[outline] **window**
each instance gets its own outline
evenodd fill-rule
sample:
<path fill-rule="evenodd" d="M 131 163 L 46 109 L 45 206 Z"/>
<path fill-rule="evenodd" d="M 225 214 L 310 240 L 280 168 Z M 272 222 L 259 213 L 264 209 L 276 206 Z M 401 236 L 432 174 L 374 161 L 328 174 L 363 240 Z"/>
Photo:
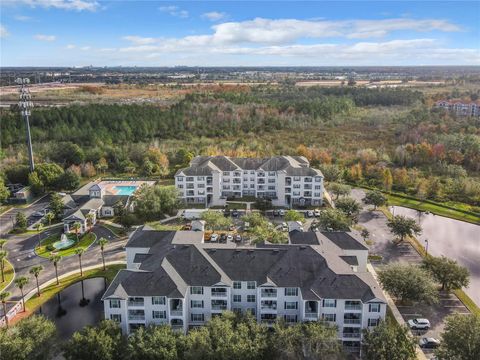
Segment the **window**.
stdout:
<path fill-rule="evenodd" d="M 241 295 L 233 295 L 233 302 L 239 302 L 243 301 L 241 299 Z"/>
<path fill-rule="evenodd" d="M 187 176 L 186 181 L 194 181 L 194 177 L 188 177 Z"/>
<path fill-rule="evenodd" d="M 275 178 L 269 178 L 268 181 L 268 183 L 275 183 Z"/>
<path fill-rule="evenodd" d="M 120 300 L 116 299 L 112 299 L 108 302 L 110 303 L 110 308 L 120 308 L 121 306 Z"/>
<path fill-rule="evenodd" d="M 321 182 L 321 177 L 315 177 L 315 182 Z"/>
<path fill-rule="evenodd" d="M 165 305 L 166 302 L 165 297 L 161 296 L 153 296 L 152 299 L 152 305 Z"/>
<path fill-rule="evenodd" d="M 229 176 L 229 172 L 225 171 L 223 172 L 223 176 Z"/>
<path fill-rule="evenodd" d="M 256 282 L 252 281 L 248 281 L 247 284 L 247 289 L 255 289 L 256 287 Z"/>
<path fill-rule="evenodd" d="M 205 188 L 205 184 L 201 183 L 196 185 L 198 186 L 196 187 L 201 188 Z"/>
<path fill-rule="evenodd" d="M 204 291 L 203 293 L 203 287 L 195 286 L 190 288 L 190 294 L 203 295 Z"/>
<path fill-rule="evenodd" d="M 179 184 L 178 183 L 177 188 L 182 189 L 184 188 L 184 185 L 183 184 Z"/>
<path fill-rule="evenodd" d="M 121 315 L 119 314 L 111 314 L 110 317 L 110 319 L 116 322 L 120 322 L 119 323 L 123 320 L 121 320 Z"/>
<path fill-rule="evenodd" d="M 191 314 L 191 321 L 194 322 L 203 322 L 204 320 L 204 314 Z"/>
<path fill-rule="evenodd" d="M 314 197 L 320 197 L 321 195 L 321 193 L 315 192 L 314 195 Z"/>
<path fill-rule="evenodd" d="M 290 310 L 294 309 L 298 309 L 298 302 L 285 302 L 284 304 L 284 308 L 286 309 L 290 309 Z"/>
<path fill-rule="evenodd" d="M 199 181 L 203 181 L 206 179 L 202 176 L 198 176 L 197 179 Z"/>
<path fill-rule="evenodd" d="M 191 300 L 191 308 L 203 308 L 204 306 L 204 301 L 202 300 Z"/>
<path fill-rule="evenodd" d="M 177 176 L 177 180 L 181 182 L 185 179 L 184 178 L 183 176 Z"/>
<path fill-rule="evenodd" d="M 315 185 L 314 189 L 315 187 L 315 190 L 321 190 L 321 186 L 319 185 Z"/>
<path fill-rule="evenodd" d="M 256 302 L 256 296 L 254 295 L 247 295 L 247 302 Z"/>
<path fill-rule="evenodd" d="M 380 304 L 369 304 L 369 312 L 380 312 Z"/>
<path fill-rule="evenodd" d="M 236 281 L 234 282 L 233 283 L 233 288 L 236 289 L 241 289 L 242 287 L 242 286 L 241 282 Z"/>
<path fill-rule="evenodd" d="M 166 311 L 154 311 L 156 310 L 152 311 L 152 318 L 155 319 L 166 319 Z"/>
<path fill-rule="evenodd" d="M 377 319 L 368 319 L 368 326 L 375 327 L 373 326 L 378 326 L 379 322 L 379 321 L 378 317 Z"/>
<path fill-rule="evenodd" d="M 292 180 L 296 181 L 300 181 L 300 177 L 298 176 L 296 176 L 292 178 L 294 179 Z"/>
<path fill-rule="evenodd" d="M 331 322 L 335 322 L 336 320 L 336 314 L 322 314 L 322 318 L 324 321 Z"/>
<path fill-rule="evenodd" d="M 338 301 L 331 299 L 324 299 L 323 302 L 323 307 L 328 308 L 335 308 L 336 306 L 336 302 Z"/>
<path fill-rule="evenodd" d="M 218 288 L 211 288 L 211 296 L 224 297 L 228 296 L 227 295 L 227 289 L 222 287 Z"/>
<path fill-rule="evenodd" d="M 285 296 L 298 296 L 298 288 L 285 288 Z"/>
<path fill-rule="evenodd" d="M 296 323 L 297 321 L 297 315 L 284 315 L 284 319 L 286 323 Z"/>

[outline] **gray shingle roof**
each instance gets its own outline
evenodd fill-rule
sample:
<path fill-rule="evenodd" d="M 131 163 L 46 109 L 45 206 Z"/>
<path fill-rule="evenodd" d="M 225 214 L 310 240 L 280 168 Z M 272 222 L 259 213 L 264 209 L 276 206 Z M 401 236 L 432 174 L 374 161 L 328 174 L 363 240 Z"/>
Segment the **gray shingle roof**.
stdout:
<path fill-rule="evenodd" d="M 111 207 L 115 205 L 120 202 L 124 205 L 126 205 L 130 196 L 131 195 L 105 195 L 104 197 L 103 195 L 104 206 L 107 206 Z"/>
<path fill-rule="evenodd" d="M 316 233 L 311 231 L 306 232 L 296 231 L 292 231 L 290 232 L 289 233 L 290 242 L 291 244 L 300 245 L 318 245 L 319 243 Z"/>
<path fill-rule="evenodd" d="M 150 248 L 159 243 L 170 244 L 175 234 L 175 231 L 160 231 L 148 230 L 146 226 L 142 226 L 135 231 L 130 237 L 126 245 L 127 247 L 131 247 Z"/>
<path fill-rule="evenodd" d="M 363 243 L 361 239 L 357 239 L 351 235 L 353 233 L 345 232 L 321 232 L 321 236 L 322 235 L 326 237 L 335 244 L 342 249 L 347 250 L 369 250 Z"/>

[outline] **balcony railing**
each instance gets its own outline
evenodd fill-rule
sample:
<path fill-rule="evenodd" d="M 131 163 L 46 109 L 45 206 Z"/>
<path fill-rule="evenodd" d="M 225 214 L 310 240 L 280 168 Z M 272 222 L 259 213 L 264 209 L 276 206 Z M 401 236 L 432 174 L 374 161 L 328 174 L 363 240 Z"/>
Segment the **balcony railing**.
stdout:
<path fill-rule="evenodd" d="M 275 305 L 271 305 L 273 306 L 261 306 L 261 310 L 277 310 L 277 306 Z"/>
<path fill-rule="evenodd" d="M 265 324 L 269 324 L 270 325 L 275 324 L 276 320 L 277 319 L 261 319 L 261 322 Z"/>
<path fill-rule="evenodd" d="M 362 310 L 362 305 L 358 304 L 360 305 L 345 305 L 345 310 Z"/>
<path fill-rule="evenodd" d="M 359 333 L 343 333 L 343 337 L 346 338 L 360 338 L 361 334 Z"/>
<path fill-rule="evenodd" d="M 361 319 L 344 319 L 344 324 L 361 324 Z"/>
<path fill-rule="evenodd" d="M 128 306 L 137 306 L 142 307 L 144 306 L 144 302 L 142 299 L 141 301 L 129 300 L 128 302 Z"/>
<path fill-rule="evenodd" d="M 273 298 L 277 297 L 277 293 L 276 292 L 270 293 L 272 292 L 266 292 L 262 291 L 261 293 L 261 297 L 266 298 Z"/>
<path fill-rule="evenodd" d="M 305 318 L 318 318 L 318 313 L 316 312 L 305 312 Z"/>
<path fill-rule="evenodd" d="M 183 310 L 171 310 L 170 313 L 171 316 L 183 316 Z"/>
<path fill-rule="evenodd" d="M 224 298 L 227 297 L 227 293 L 225 292 L 213 292 L 212 290 L 211 295 L 213 297 L 220 297 Z"/>
<path fill-rule="evenodd" d="M 183 330 L 183 325 L 171 325 L 172 330 L 177 330 L 175 331 Z"/>
<path fill-rule="evenodd" d="M 212 310 L 218 310 L 222 311 L 223 310 L 227 310 L 227 306 L 225 305 L 212 305 Z"/>
<path fill-rule="evenodd" d="M 128 315 L 128 319 L 131 320 L 145 320 L 145 315 L 141 315 L 139 314 L 137 315 Z"/>

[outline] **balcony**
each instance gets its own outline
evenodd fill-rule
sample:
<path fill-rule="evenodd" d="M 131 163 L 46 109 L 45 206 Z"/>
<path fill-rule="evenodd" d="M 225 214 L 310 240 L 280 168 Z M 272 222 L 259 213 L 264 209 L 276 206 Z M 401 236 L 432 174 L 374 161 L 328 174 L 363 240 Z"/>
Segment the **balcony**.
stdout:
<path fill-rule="evenodd" d="M 183 310 L 171 310 L 170 313 L 171 316 L 178 316 L 182 317 L 183 315 Z"/>
<path fill-rule="evenodd" d="M 211 291 L 211 296 L 214 297 L 220 297 L 224 298 L 227 297 L 227 292 L 226 288 L 212 288 Z"/>
<path fill-rule="evenodd" d="M 360 325 L 361 323 L 361 319 L 344 319 L 344 324 L 349 324 Z"/>
<path fill-rule="evenodd" d="M 276 311 L 277 309 L 277 302 L 275 301 L 262 301 L 261 304 L 261 310 L 270 310 Z"/>
<path fill-rule="evenodd" d="M 145 315 L 143 310 L 130 310 L 128 313 L 128 320 L 139 321 L 144 321 L 145 319 Z"/>
<path fill-rule="evenodd" d="M 343 338 L 360 338 L 361 334 L 360 332 L 346 332 L 348 333 L 343 333 Z"/>
<path fill-rule="evenodd" d="M 212 300 L 211 303 L 211 309 L 214 311 L 220 311 L 227 310 L 227 301 L 225 300 Z"/>
<path fill-rule="evenodd" d="M 305 318 L 308 319 L 317 319 L 318 317 L 318 313 L 316 312 L 305 312 Z"/>
<path fill-rule="evenodd" d="M 277 289 L 262 289 L 261 292 L 261 297 L 266 298 L 273 298 L 277 297 Z"/>
<path fill-rule="evenodd" d="M 131 307 L 143 307 L 144 305 L 144 299 L 142 298 L 130 298 L 128 301 L 128 306 Z"/>
<path fill-rule="evenodd" d="M 362 309 L 362 305 L 360 302 L 346 301 L 345 304 L 345 310 L 361 311 Z"/>
<path fill-rule="evenodd" d="M 178 299 L 171 299 L 170 302 L 170 316 L 183 316 L 183 304 L 182 300 Z"/>

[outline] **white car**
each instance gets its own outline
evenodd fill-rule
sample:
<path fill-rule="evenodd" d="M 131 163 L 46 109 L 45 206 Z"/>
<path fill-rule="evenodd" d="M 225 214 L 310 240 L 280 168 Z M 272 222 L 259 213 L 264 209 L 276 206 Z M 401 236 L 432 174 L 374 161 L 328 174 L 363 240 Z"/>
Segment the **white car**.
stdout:
<path fill-rule="evenodd" d="M 418 318 L 416 319 L 412 319 L 408 320 L 408 324 L 411 330 L 428 330 L 430 327 L 430 323 L 428 319 L 422 318 Z"/>
<path fill-rule="evenodd" d="M 281 227 L 282 231 L 286 232 L 288 231 L 288 227 L 287 223 L 283 222 L 281 225 Z"/>
<path fill-rule="evenodd" d="M 307 213 L 307 217 L 310 217 L 308 218 L 314 217 L 314 212 L 310 210 L 308 210 Z"/>
<path fill-rule="evenodd" d="M 230 234 L 228 234 L 226 239 L 228 240 L 226 241 L 233 241 L 233 236 Z"/>
<path fill-rule="evenodd" d="M 319 217 L 321 212 L 319 209 L 315 209 L 314 211 L 314 215 L 315 217 Z"/>
<path fill-rule="evenodd" d="M 217 242 L 219 237 L 217 233 L 216 235 L 215 233 L 211 235 L 210 240 L 212 242 Z"/>
<path fill-rule="evenodd" d="M 279 216 L 285 216 L 285 210 L 284 209 L 280 209 L 279 212 Z"/>

